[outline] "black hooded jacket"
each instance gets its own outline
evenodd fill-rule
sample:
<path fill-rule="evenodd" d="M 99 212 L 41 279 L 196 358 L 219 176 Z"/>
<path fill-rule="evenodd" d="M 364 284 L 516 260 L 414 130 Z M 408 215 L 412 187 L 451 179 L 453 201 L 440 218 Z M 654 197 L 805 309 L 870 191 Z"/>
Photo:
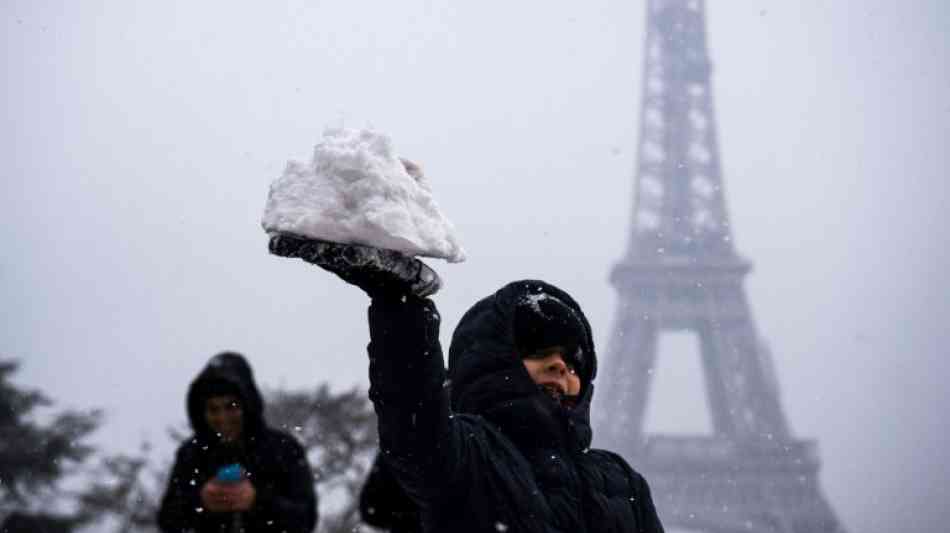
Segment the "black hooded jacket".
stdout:
<path fill-rule="evenodd" d="M 310 533 L 316 525 L 317 509 L 312 472 L 303 449 L 295 439 L 286 433 L 269 428 L 263 418 L 264 405 L 249 365 L 240 354 L 225 352 L 215 356 L 192 383 L 187 394 L 187 410 L 194 434 L 179 447 L 164 497 L 158 515 L 158 524 L 163 533 L 197 532 L 202 533 L 230 533 L 235 524 L 234 513 L 214 513 L 202 508 L 200 492 L 205 483 L 216 474 L 220 467 L 235 463 L 242 464 L 256 492 L 255 502 L 251 510 L 241 514 L 240 522 L 246 532 Z M 242 441 L 237 445 L 223 443 L 206 424 L 203 405 L 211 391 L 233 391 L 239 398 L 243 413 Z"/>
<path fill-rule="evenodd" d="M 371 398 L 378 414 L 382 455 L 402 488 L 418 506 L 423 530 L 433 532 L 630 532 L 653 533 L 662 531 L 646 481 L 615 453 L 589 448 L 592 436 L 588 415 L 597 363 L 589 325 L 577 303 L 563 291 L 544 282 L 527 280 L 509 284 L 472 307 L 462 318 L 453 336 L 447 377 L 438 340 L 439 316 L 431 300 L 376 297 L 369 309 Z M 570 308 L 583 357 L 582 390 L 575 406 L 570 409 L 538 390 L 519 357 L 520 341 L 514 326 L 519 308 L 549 297 Z"/>
<path fill-rule="evenodd" d="M 422 533 L 421 524 L 417 505 L 406 495 L 399 485 L 398 481 L 390 470 L 382 454 L 377 455 L 360 493 L 359 510 L 362 521 L 370 525 L 394 533 Z"/>

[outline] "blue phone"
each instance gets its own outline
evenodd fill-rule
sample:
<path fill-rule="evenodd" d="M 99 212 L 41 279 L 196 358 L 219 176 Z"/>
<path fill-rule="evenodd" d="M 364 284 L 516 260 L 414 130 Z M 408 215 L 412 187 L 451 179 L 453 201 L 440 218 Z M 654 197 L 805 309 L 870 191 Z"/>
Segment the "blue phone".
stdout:
<path fill-rule="evenodd" d="M 216 480 L 221 483 L 232 484 L 240 482 L 243 478 L 243 468 L 240 464 L 234 463 L 228 465 L 222 466 L 218 471 L 216 475 Z"/>

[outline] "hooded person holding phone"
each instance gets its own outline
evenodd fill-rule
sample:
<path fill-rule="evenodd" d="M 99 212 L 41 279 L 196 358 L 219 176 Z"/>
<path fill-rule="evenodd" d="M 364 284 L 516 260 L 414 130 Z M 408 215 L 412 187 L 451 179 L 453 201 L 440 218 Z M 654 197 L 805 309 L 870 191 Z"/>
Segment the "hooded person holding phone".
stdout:
<path fill-rule="evenodd" d="M 224 352 L 214 356 L 192 383 L 188 391 L 186 403 L 189 418 L 194 434 L 179 447 L 158 516 L 159 529 L 164 533 L 235 533 L 240 532 L 311 533 L 317 520 L 317 504 L 312 472 L 303 448 L 291 435 L 268 427 L 263 418 L 264 404 L 249 365 L 242 355 L 232 352 Z"/>

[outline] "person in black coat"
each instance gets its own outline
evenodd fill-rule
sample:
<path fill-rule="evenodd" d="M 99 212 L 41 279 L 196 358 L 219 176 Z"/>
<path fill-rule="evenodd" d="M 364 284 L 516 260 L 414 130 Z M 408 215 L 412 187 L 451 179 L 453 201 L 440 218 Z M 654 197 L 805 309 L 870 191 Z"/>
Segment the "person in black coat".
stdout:
<path fill-rule="evenodd" d="M 617 453 L 589 448 L 593 437 L 588 415 L 596 373 L 596 357 L 590 327 L 579 305 L 564 291 L 543 281 L 527 280 L 510 283 L 474 305 L 462 318 L 454 333 L 446 372 L 439 340 L 440 317 L 432 299 L 424 298 L 439 287 L 438 276 L 418 260 L 361 246 L 339 245 L 277 234 L 271 238 L 271 253 L 300 258 L 329 270 L 370 294 L 369 321 L 370 397 L 377 413 L 382 462 L 417 508 L 421 529 L 426 532 L 663 533 L 663 528 L 655 510 L 647 482 Z M 362 506 L 384 508 L 365 500 Z"/>
<path fill-rule="evenodd" d="M 193 382 L 188 391 L 186 405 L 194 435 L 182 443 L 177 452 L 176 458 L 158 515 L 158 526 L 163 533 L 197 532 L 201 533 L 264 532 L 311 533 L 317 523 L 317 503 L 312 474 L 304 449 L 291 435 L 269 428 L 263 418 L 264 403 L 252 376 L 252 370 L 243 356 L 232 352 L 223 352 L 213 357 Z"/>

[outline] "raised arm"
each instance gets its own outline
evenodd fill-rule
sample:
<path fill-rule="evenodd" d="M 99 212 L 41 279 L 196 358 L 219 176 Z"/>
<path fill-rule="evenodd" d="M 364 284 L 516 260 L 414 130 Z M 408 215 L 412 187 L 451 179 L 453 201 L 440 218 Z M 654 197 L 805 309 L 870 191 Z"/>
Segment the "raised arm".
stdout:
<path fill-rule="evenodd" d="M 373 299 L 368 312 L 370 336 L 368 351 L 370 359 L 370 397 L 377 412 L 381 447 L 384 459 L 409 496 L 420 505 L 437 500 L 439 485 L 451 478 L 447 469 L 458 470 L 461 441 L 453 435 L 458 432 L 449 416 L 449 393 L 443 386 L 446 376 L 439 338 L 440 317 L 433 302 L 426 297 L 439 290 L 440 280 L 434 271 L 417 259 L 396 252 L 357 245 L 345 245 L 314 240 L 288 235 L 274 235 L 270 242 L 270 251 L 277 255 L 300 258 L 331 272 L 366 292 Z"/>
<path fill-rule="evenodd" d="M 440 318 L 432 300 L 413 297 L 399 298 L 378 297 L 373 299 L 369 312 L 370 343 L 368 347 L 370 362 L 370 397 L 378 414 L 381 447 L 384 454 L 408 458 L 415 456 L 430 457 L 440 439 L 446 432 L 449 420 L 448 400 L 443 390 L 445 375 L 441 346 L 438 339 Z"/>

